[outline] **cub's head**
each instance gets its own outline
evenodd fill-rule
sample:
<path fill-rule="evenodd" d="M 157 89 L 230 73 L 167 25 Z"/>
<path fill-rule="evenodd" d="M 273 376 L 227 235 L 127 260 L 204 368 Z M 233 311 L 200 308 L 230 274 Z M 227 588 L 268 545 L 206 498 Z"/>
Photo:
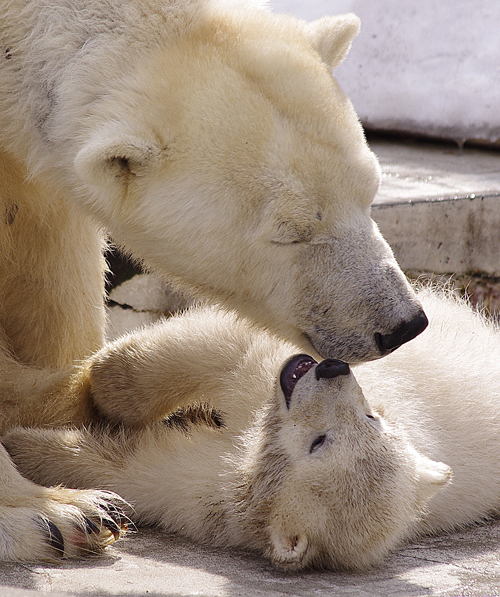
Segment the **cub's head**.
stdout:
<path fill-rule="evenodd" d="M 343 361 L 328 359 L 320 363 L 305 355 L 298 355 L 289 360 L 282 370 L 276 392 L 276 399 L 264 417 L 262 439 L 255 457 L 254 496 L 260 496 L 261 503 L 255 512 L 265 518 L 266 532 L 265 551 L 275 565 L 288 570 L 316 567 L 348 569 L 362 569 L 377 563 L 406 536 L 422 512 L 426 503 L 450 478 L 451 470 L 444 464 L 432 461 L 416 452 L 397 429 L 393 428 L 371 409 L 347 364 Z"/>

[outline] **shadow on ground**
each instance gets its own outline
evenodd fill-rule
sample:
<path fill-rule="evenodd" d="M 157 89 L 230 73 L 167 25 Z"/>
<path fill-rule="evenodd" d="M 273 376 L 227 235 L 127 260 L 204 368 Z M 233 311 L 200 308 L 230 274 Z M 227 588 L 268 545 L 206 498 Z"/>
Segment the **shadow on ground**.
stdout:
<path fill-rule="evenodd" d="M 254 555 L 199 546 L 185 539 L 164 534 L 154 529 L 140 529 L 137 534 L 111 548 L 102 557 L 50 566 L 0 564 L 0 597 L 24 597 L 49 593 L 54 597 L 59 595 L 132 597 L 138 595 L 152 597 L 172 597 L 192 595 L 207 597 L 268 597 L 325 595 L 367 597 L 413 597 L 438 595 L 442 597 L 494 597 L 500 594 L 500 521 L 496 521 L 458 533 L 426 539 L 405 547 L 388 558 L 381 567 L 361 574 L 325 572 L 310 572 L 290 575 L 276 571 L 264 560 Z"/>

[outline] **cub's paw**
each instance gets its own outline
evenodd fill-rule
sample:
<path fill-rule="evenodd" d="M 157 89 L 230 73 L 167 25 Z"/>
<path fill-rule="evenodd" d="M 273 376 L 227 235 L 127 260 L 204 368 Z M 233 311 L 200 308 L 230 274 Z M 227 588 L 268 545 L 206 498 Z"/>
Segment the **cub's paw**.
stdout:
<path fill-rule="evenodd" d="M 109 492 L 99 491 L 76 490 L 61 488 L 44 488 L 36 486 L 38 495 L 25 496 L 20 505 L 10 506 L 2 504 L 0 508 L 0 560 L 27 561 L 45 561 L 54 562 L 64 558 L 72 558 L 101 553 L 103 549 L 121 537 L 126 533 L 129 520 L 123 510 L 128 506 L 118 495 Z"/>

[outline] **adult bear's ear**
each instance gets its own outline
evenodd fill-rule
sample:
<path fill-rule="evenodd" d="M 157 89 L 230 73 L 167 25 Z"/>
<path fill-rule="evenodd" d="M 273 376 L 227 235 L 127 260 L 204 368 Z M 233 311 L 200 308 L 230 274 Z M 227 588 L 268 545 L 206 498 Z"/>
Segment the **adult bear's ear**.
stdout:
<path fill-rule="evenodd" d="M 114 186 L 124 186 L 136 178 L 142 176 L 160 157 L 164 151 L 156 144 L 139 137 L 125 135 L 120 137 L 106 136 L 89 141 L 77 154 L 74 163 L 75 170 L 80 178 L 91 187 Z"/>
<path fill-rule="evenodd" d="M 324 62 L 328 64 L 332 69 L 336 68 L 345 57 L 349 50 L 353 39 L 358 32 L 360 27 L 360 19 L 355 15 L 351 13 L 349 14 L 322 18 L 313 22 L 308 25 L 308 31 L 315 48 Z"/>

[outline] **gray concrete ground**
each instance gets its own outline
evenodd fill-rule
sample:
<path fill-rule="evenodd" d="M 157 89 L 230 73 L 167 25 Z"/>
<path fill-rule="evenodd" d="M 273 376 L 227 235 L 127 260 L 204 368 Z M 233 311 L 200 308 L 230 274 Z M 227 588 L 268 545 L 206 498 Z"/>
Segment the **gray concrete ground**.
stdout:
<path fill-rule="evenodd" d="M 155 530 L 141 529 L 138 534 L 108 549 L 106 555 L 97 559 L 52 566 L 0 564 L 0 597 L 28 597 L 48 593 L 58 596 L 137 596 L 266 597 L 305 596 L 366 597 L 425 597 L 429 596 L 452 597 L 492 597 L 500 595 L 500 521 L 460 533 L 428 539 L 404 548 L 394 554 L 379 568 L 362 574 L 342 574 L 330 572 L 313 572 L 292 575 L 276 572 L 266 562 L 253 556 L 201 547 L 181 538 L 163 535 Z"/>
<path fill-rule="evenodd" d="M 413 597 L 428 596 L 457 597 L 461 596 L 488 597 L 500 596 L 500 520 L 460 532 L 422 540 L 414 544 L 404 546 L 377 569 L 361 574 L 319 572 L 291 575 L 276 572 L 263 560 L 251 555 L 202 547 L 179 537 L 168 536 L 153 529 L 143 529 L 112 547 L 101 557 L 51 566 L 0 563 L 0 597 L 25 597 L 49 593 L 55 596 L 146 596 L 261 597 L 308 596 Z M 380 158 L 383 171 L 382 188 L 374 207 L 373 214 L 404 268 L 416 272 L 456 273 L 500 277 L 500 153 L 375 139 L 371 145 Z M 112 298 L 117 303 L 111 314 L 116 332 L 151 321 L 178 305 L 179 297 L 166 299 L 162 288 L 154 278 L 141 278 L 119 289 Z M 119 304 L 128 305 L 122 313 Z"/>

